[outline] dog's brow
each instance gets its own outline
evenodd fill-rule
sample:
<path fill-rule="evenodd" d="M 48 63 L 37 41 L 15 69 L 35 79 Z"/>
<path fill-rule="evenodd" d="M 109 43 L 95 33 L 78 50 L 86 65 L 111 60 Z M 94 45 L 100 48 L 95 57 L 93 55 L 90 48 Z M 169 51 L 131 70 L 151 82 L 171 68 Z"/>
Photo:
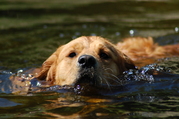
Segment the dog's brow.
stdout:
<path fill-rule="evenodd" d="M 85 48 L 89 48 L 92 43 L 93 42 L 94 42 L 93 38 L 92 40 L 91 37 L 84 37 L 83 44 Z"/>
<path fill-rule="evenodd" d="M 112 52 L 112 53 L 116 54 L 117 53 L 115 49 L 112 45 L 108 44 L 107 44 L 104 46 Z"/>

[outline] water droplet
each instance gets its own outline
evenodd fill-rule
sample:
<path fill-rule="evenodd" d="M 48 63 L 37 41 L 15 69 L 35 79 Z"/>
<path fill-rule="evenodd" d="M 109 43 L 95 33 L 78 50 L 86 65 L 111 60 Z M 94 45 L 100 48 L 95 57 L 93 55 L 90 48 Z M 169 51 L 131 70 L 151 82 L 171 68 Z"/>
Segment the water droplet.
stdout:
<path fill-rule="evenodd" d="M 74 34 L 78 36 L 82 34 L 80 32 L 76 32 L 76 33 Z"/>
<path fill-rule="evenodd" d="M 120 35 L 120 32 L 117 32 L 115 33 L 117 37 L 118 36 Z"/>
<path fill-rule="evenodd" d="M 179 28 L 177 27 L 175 27 L 175 32 L 179 32 Z"/>
<path fill-rule="evenodd" d="M 21 70 L 18 70 L 17 73 L 22 73 L 23 72 L 22 68 Z"/>
<path fill-rule="evenodd" d="M 79 85 L 78 84 L 76 88 L 78 89 L 81 89 L 81 86 Z"/>
<path fill-rule="evenodd" d="M 131 29 L 129 32 L 130 35 L 133 36 L 134 36 L 134 33 L 135 31 Z"/>
<path fill-rule="evenodd" d="M 40 81 L 39 83 L 38 81 L 36 86 L 39 86 L 40 88 L 41 84 Z"/>
<path fill-rule="evenodd" d="M 81 27 L 86 28 L 87 28 L 87 25 L 85 24 Z"/>
<path fill-rule="evenodd" d="M 91 33 L 91 36 L 96 36 L 96 34 L 95 33 Z"/>
<path fill-rule="evenodd" d="M 72 36 L 72 39 L 76 39 L 78 37 L 76 36 Z"/>
<path fill-rule="evenodd" d="M 59 37 L 63 38 L 61 37 L 64 37 L 64 35 L 65 34 L 61 33 L 60 32 Z"/>

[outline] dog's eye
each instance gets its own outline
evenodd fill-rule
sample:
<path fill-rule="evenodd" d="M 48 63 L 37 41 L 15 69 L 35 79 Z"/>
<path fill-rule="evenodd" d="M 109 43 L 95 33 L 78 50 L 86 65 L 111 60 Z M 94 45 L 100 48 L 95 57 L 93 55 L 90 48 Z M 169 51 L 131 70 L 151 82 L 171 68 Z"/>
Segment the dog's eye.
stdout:
<path fill-rule="evenodd" d="M 111 57 L 109 55 L 103 52 L 102 52 L 99 54 L 100 58 L 105 59 L 109 59 Z"/>
<path fill-rule="evenodd" d="M 69 54 L 68 57 L 72 58 L 76 56 L 76 54 L 77 53 L 73 52 Z"/>

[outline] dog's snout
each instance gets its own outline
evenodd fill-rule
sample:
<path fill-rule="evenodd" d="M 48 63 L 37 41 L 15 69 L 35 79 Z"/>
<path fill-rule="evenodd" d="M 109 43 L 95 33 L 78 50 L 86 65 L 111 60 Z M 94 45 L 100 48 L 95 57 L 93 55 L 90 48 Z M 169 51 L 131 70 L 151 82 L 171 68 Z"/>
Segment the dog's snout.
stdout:
<path fill-rule="evenodd" d="M 96 63 L 96 60 L 93 56 L 89 55 L 83 55 L 79 57 L 78 61 L 79 65 L 83 67 L 84 68 L 88 68 L 95 67 Z"/>

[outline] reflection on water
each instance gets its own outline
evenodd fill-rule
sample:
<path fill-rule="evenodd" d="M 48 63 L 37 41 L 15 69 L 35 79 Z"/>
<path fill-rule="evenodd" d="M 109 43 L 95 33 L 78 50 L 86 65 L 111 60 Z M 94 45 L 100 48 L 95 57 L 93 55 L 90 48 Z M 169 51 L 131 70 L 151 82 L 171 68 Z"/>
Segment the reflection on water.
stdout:
<path fill-rule="evenodd" d="M 154 117 L 179 116 L 178 113 L 174 113 L 178 110 L 179 105 L 177 96 L 179 91 L 179 77 L 177 70 L 175 75 L 170 73 L 178 66 L 178 58 L 168 58 L 164 59 L 157 64 L 153 64 L 145 66 L 138 70 L 131 70 L 124 72 L 123 80 L 121 78 L 121 83 L 116 86 L 107 87 L 102 89 L 103 88 L 95 88 L 88 85 L 77 85 L 76 87 L 70 86 L 59 86 L 57 85 L 49 87 L 48 82 L 40 81 L 36 79 L 28 80 L 32 77 L 28 73 L 21 70 L 14 74 L 10 72 L 2 72 L 2 76 L 6 74 L 6 75 L 10 76 L 14 75 L 15 79 L 21 82 L 11 84 L 11 87 L 5 81 L 1 80 L 1 100 L 3 104 L 0 106 L 4 111 L 0 114 L 4 116 L 4 117 L 11 112 L 12 116 L 14 115 L 20 117 L 32 116 L 36 117 L 40 116 L 44 117 L 49 116 L 61 118 L 68 118 L 91 117 L 102 117 L 117 117 L 115 116 L 127 117 L 131 115 L 138 117 L 142 116 L 145 117 Z M 164 67 L 163 61 L 167 64 L 174 64 L 169 67 Z M 18 111 L 18 116 L 16 111 L 11 111 L 15 109 L 20 109 L 21 112 Z M 9 91 L 16 95 L 11 95 Z M 18 85 L 23 82 L 21 86 Z M 158 113 L 152 113 L 158 111 Z"/>
<path fill-rule="evenodd" d="M 138 62 L 137 65 L 142 68 L 138 70 L 130 70 L 124 73 L 123 81 L 120 86 L 103 89 L 95 89 L 86 96 L 80 94 L 84 88 L 92 88 L 87 85 L 83 85 L 75 87 L 65 86 L 57 86 L 49 87 L 48 83 L 35 80 L 37 79 L 29 80 L 35 75 L 30 69 L 40 67 L 43 61 L 60 45 L 66 43 L 71 40 L 82 35 L 98 35 L 109 39 L 114 43 L 119 42 L 122 38 L 132 36 L 152 36 L 160 45 L 173 44 L 179 43 L 179 34 L 178 30 L 179 24 L 179 2 L 176 0 L 153 0 L 145 1 L 141 0 L 125 1 L 121 0 L 115 1 L 106 0 L 102 1 L 90 0 L 82 1 L 80 0 L 73 3 L 67 0 L 56 1 L 36 0 L 27 1 L 17 0 L 11 1 L 1 0 L 0 3 L 0 88 L 0 117 L 11 118 L 18 117 L 53 118 L 51 117 L 64 118 L 143 118 L 147 117 L 160 118 L 179 118 L 179 102 L 179 59 L 178 57 L 159 59 L 161 60 L 148 59 Z M 92 95 L 93 92 L 100 94 L 101 95 Z M 13 79 L 17 81 L 12 83 Z"/>

